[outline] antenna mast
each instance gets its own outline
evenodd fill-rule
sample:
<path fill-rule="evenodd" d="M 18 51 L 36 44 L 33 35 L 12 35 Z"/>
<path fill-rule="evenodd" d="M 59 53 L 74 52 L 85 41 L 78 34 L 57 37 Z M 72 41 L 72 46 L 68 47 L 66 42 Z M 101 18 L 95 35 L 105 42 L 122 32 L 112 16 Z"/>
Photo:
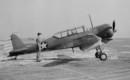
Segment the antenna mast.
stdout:
<path fill-rule="evenodd" d="M 93 25 L 90 14 L 89 15 L 89 16 L 92 28 L 93 28 Z"/>

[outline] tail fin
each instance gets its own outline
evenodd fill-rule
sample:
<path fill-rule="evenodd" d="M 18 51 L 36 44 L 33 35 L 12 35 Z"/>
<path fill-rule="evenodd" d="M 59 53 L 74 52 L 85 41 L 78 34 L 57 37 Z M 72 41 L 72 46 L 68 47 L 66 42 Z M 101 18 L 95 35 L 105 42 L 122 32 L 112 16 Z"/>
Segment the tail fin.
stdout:
<path fill-rule="evenodd" d="M 13 50 L 22 49 L 20 48 L 25 48 L 26 46 L 17 35 L 13 34 L 12 33 L 11 38 L 13 49 Z"/>

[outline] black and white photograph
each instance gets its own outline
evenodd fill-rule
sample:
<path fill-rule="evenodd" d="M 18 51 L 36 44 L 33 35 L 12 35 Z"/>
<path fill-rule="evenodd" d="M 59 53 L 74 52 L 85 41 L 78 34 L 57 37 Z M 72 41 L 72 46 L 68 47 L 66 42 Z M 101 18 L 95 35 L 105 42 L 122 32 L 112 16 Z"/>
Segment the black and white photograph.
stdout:
<path fill-rule="evenodd" d="M 0 0 L 0 80 L 130 80 L 130 0 Z"/>

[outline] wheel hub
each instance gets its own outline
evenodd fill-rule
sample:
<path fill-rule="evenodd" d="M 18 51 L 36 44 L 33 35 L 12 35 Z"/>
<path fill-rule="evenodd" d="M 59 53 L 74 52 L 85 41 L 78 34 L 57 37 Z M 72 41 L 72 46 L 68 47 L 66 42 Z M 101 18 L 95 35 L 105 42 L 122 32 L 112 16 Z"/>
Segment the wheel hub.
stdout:
<path fill-rule="evenodd" d="M 106 55 L 101 55 L 102 60 L 103 59 L 106 59 Z"/>

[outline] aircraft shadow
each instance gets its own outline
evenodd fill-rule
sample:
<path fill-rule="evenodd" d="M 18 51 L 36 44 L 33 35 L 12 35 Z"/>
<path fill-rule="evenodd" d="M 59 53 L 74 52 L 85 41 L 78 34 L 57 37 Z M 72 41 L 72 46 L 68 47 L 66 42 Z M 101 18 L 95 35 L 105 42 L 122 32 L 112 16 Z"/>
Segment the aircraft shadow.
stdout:
<path fill-rule="evenodd" d="M 53 59 L 48 59 L 51 60 L 56 60 L 52 62 L 47 64 L 43 65 L 43 67 L 52 67 L 60 65 L 63 65 L 68 63 L 72 61 L 81 61 L 81 59 L 64 59 L 57 58 Z"/>

